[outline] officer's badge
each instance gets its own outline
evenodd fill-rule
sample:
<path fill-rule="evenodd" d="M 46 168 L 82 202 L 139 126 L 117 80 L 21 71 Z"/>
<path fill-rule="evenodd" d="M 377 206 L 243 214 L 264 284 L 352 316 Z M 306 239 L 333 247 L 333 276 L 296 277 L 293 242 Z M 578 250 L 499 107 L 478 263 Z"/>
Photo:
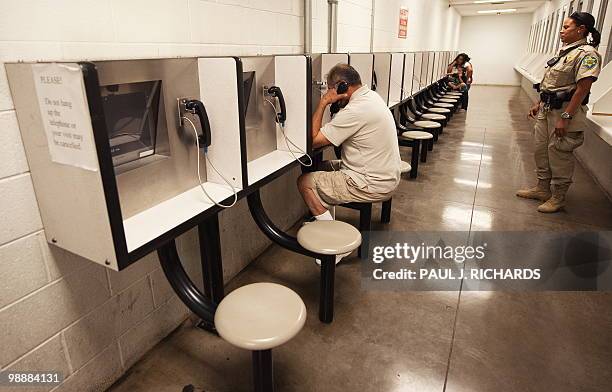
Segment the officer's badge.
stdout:
<path fill-rule="evenodd" d="M 586 55 L 582 61 L 582 66 L 587 69 L 591 69 L 598 65 L 599 60 L 596 56 L 590 55 Z"/>

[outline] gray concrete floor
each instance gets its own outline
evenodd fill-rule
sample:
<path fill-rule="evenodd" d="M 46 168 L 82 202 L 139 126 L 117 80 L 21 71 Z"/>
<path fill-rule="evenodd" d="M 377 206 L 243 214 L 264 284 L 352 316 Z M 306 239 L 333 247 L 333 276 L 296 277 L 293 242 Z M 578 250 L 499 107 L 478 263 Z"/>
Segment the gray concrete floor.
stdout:
<path fill-rule="evenodd" d="M 343 261 L 336 272 L 335 322 L 328 326 L 318 321 L 318 270 L 310 259 L 273 246 L 230 282 L 227 292 L 248 283 L 263 281 L 278 282 L 291 288 L 302 296 L 308 309 L 308 320 L 302 332 L 291 341 L 275 350 L 275 380 L 278 391 L 441 391 L 465 392 L 556 391 L 610 391 L 612 387 L 612 293 L 563 292 L 531 293 L 475 292 L 386 292 L 361 290 L 360 267 L 356 256 Z M 455 115 L 415 180 L 403 179 L 393 202 L 392 224 L 386 225 L 374 224 L 375 229 L 412 231 L 475 230 L 612 230 L 612 205 L 582 167 L 577 167 L 566 210 L 560 214 L 544 215 L 536 211 L 538 202 L 515 198 L 514 193 L 518 187 L 534 183 L 531 132 L 532 125 L 525 117 L 530 102 L 520 88 L 498 87 L 476 87 L 472 89 L 469 112 Z M 117 392 L 161 391 L 178 392 L 187 384 L 193 384 L 206 391 L 251 391 L 251 369 L 250 354 L 190 325 L 185 325 L 159 344 L 138 363 L 110 390 Z M 357 213 L 338 209 L 338 218 L 356 224 Z M 402 153 L 408 159 L 409 149 Z"/>

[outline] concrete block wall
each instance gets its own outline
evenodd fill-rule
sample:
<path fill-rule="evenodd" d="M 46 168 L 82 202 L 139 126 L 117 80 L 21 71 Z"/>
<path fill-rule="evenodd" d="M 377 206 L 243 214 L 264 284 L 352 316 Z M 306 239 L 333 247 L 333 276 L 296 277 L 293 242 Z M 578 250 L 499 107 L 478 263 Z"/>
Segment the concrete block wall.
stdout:
<path fill-rule="evenodd" d="M 65 61 L 218 55 L 249 55 L 303 52 L 303 0 L 222 0 L 218 1 L 184 0 L 61 0 L 55 1 L 27 0 L 22 2 L 6 1 L 0 3 L 0 321 L 3 329 L 0 340 L 0 370 L 57 370 L 64 374 L 66 380 L 53 391 L 104 391 L 145 353 L 187 318 L 190 313 L 173 293 L 161 270 L 156 254 L 150 254 L 122 272 L 113 272 L 47 244 L 31 180 L 3 63 L 22 61 Z M 220 220 L 226 281 L 232 278 L 270 244 L 251 220 L 245 200 L 221 214 Z M 297 169 L 265 187 L 262 196 L 265 205 L 272 206 L 271 216 L 280 227 L 289 227 L 306 212 L 295 186 Z M 186 267 L 195 282 L 201 282 L 197 233 L 191 230 L 179 239 L 179 249 Z M 318 10 L 318 36 L 319 46 L 326 46 L 327 10 L 322 5 Z M 41 392 L 53 388 L 36 388 Z"/>

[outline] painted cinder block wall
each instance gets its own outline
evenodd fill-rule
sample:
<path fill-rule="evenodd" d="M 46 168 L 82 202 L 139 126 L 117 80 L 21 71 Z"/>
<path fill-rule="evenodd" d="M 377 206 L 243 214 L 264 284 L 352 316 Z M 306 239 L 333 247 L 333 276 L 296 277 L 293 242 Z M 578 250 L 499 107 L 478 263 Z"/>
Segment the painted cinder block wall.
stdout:
<path fill-rule="evenodd" d="M 47 244 L 31 180 L 3 63 L 21 61 L 67 61 L 221 55 L 249 55 L 303 52 L 303 1 L 99 0 L 70 0 L 54 1 L 31 0 L 22 2 L 4 1 L 0 3 L 0 320 L 3 331 L 0 337 L 0 368 L 20 370 L 58 370 L 66 376 L 65 382 L 54 391 L 103 391 L 146 352 L 188 317 L 189 312 L 173 293 L 162 272 L 156 254 L 150 254 L 122 272 L 113 272 Z M 220 220 L 226 281 L 230 279 L 270 245 L 251 220 L 245 200 L 236 206 L 221 213 Z M 297 168 L 266 187 L 262 196 L 276 223 L 283 227 L 291 227 L 306 211 L 295 186 Z M 186 267 L 196 282 L 201 282 L 197 233 L 193 231 L 181 236 L 179 244 Z"/>
<path fill-rule="evenodd" d="M 65 374 L 65 382 L 53 391 L 103 391 L 150 349 L 188 317 L 189 312 L 173 293 L 162 272 L 155 254 L 149 255 L 122 272 L 113 272 L 47 244 L 3 64 L 18 61 L 59 61 L 303 53 L 303 0 L 54 0 L 0 1 L 0 326 L 0 370 L 56 370 Z M 426 0 L 413 1 L 377 1 L 376 50 L 456 50 L 452 34 L 433 32 L 426 41 L 420 39 L 427 26 L 416 22 L 414 30 L 409 26 L 408 41 L 395 38 L 400 3 L 415 4 L 410 17 L 417 21 L 433 11 L 440 12 L 442 25 L 449 21 L 452 30 L 458 27 L 457 16 L 443 7 L 431 7 Z M 220 215 L 221 237 L 226 281 L 232 278 L 270 244 L 252 222 L 245 200 Z M 339 6 L 339 26 L 338 45 L 340 50 L 369 51 L 370 0 L 341 0 Z M 307 211 L 295 187 L 297 168 L 265 187 L 262 197 L 276 223 L 287 229 Z M 326 52 L 328 43 L 328 12 L 326 0 L 313 0 L 312 52 Z M 197 283 L 201 281 L 197 233 L 192 231 L 179 238 L 179 249 L 186 268 Z M 450 20 L 443 19 L 441 12 L 448 13 Z M 383 18 L 384 11 L 394 18 Z M 36 388 L 41 392 L 53 388 Z"/>

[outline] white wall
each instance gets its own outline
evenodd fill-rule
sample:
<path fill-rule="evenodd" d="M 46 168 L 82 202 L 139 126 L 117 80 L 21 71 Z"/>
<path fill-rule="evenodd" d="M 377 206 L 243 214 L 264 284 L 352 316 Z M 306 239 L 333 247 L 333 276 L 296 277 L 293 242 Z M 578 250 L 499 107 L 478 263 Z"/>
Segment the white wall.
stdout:
<path fill-rule="evenodd" d="M 4 67 L 7 62 L 117 59 L 221 55 L 249 55 L 279 53 L 301 53 L 303 49 L 303 0 L 226 0 L 212 1 L 190 0 L 28 0 L 0 2 L 0 326 L 0 369 L 53 370 L 61 371 L 67 379 L 55 391 L 87 392 L 104 390 L 158 342 L 187 317 L 188 311 L 173 293 L 162 272 L 155 254 L 149 255 L 121 273 L 108 271 L 104 268 L 48 245 L 45 238 Z M 220 214 L 225 278 L 229 280 L 270 244 L 250 218 L 246 202 L 242 200 L 233 208 Z M 262 192 L 264 205 L 276 207 L 269 213 L 278 226 L 287 228 L 303 215 L 305 208 L 295 186 L 297 169 L 268 185 Z M 201 282 L 197 235 L 194 230 L 181 238 L 180 245 L 184 261 L 195 282 Z M 326 46 L 327 12 L 325 7 L 317 7 L 318 42 Z"/>
<path fill-rule="evenodd" d="M 462 19 L 458 12 L 445 0 L 376 0 L 375 7 L 374 51 L 388 52 L 393 51 L 427 51 L 458 50 L 460 46 L 459 37 Z M 398 39 L 398 31 L 400 7 L 406 7 L 408 11 L 408 20 L 407 39 Z"/>
<path fill-rule="evenodd" d="M 521 75 L 514 70 L 514 66 L 527 50 L 528 39 L 532 18 L 532 14 L 516 14 L 514 15 L 470 16 L 463 17 L 459 45 L 459 51 L 467 53 L 471 57 L 474 70 L 474 84 L 507 85 L 519 86 L 521 82 Z"/>

